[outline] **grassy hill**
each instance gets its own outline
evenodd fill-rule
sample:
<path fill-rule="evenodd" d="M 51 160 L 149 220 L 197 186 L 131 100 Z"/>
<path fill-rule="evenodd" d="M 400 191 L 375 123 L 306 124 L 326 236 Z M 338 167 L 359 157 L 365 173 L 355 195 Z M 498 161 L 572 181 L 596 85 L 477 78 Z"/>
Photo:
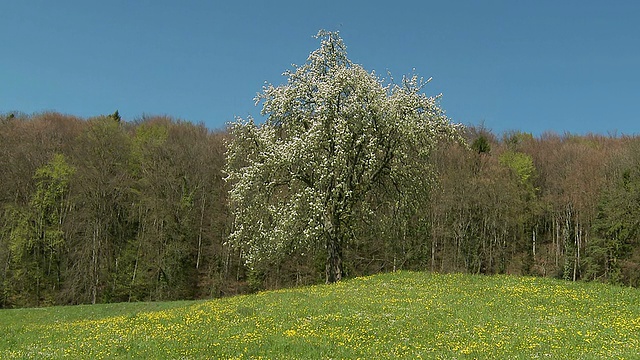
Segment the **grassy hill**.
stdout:
<path fill-rule="evenodd" d="M 203 359 L 207 358 L 286 359 L 334 358 L 485 359 L 578 358 L 583 359 L 636 358 L 640 357 L 640 290 L 590 283 L 572 283 L 540 278 L 501 276 L 440 275 L 427 273 L 401 272 L 354 279 L 336 284 L 267 292 L 252 295 L 208 301 L 156 303 L 138 303 L 9 310 L 0 310 L 0 359 L 45 358 L 132 358 Z"/>

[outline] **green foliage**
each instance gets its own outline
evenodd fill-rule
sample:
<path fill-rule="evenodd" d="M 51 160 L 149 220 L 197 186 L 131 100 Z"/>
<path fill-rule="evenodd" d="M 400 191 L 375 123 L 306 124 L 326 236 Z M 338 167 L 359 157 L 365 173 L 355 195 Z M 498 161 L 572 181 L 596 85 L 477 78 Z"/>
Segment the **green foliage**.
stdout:
<path fill-rule="evenodd" d="M 513 131 L 507 132 L 503 135 L 503 141 L 511 150 L 515 149 L 522 144 L 529 142 L 533 140 L 533 134 L 529 133 L 517 131 Z"/>
<path fill-rule="evenodd" d="M 143 123 L 136 127 L 135 134 L 132 141 L 131 158 L 131 164 L 135 175 L 145 176 L 139 172 L 153 171 L 157 161 L 157 156 L 166 142 L 169 134 L 167 126 L 163 124 Z"/>
<path fill-rule="evenodd" d="M 0 114 L 0 123 L 8 123 L 15 118 L 15 114 L 13 113 L 7 113 L 5 114 Z"/>
<path fill-rule="evenodd" d="M 52 302 L 52 293 L 60 284 L 60 271 L 59 260 L 64 247 L 66 238 L 63 228 L 64 221 L 69 209 L 69 202 L 68 195 L 70 182 L 75 172 L 75 168 L 67 163 L 65 156 L 61 154 L 55 154 L 49 163 L 37 169 L 33 177 L 36 182 L 35 192 L 31 197 L 29 204 L 23 208 L 7 206 L 3 215 L 7 219 L 8 237 L 8 249 L 11 255 L 12 265 L 12 283 L 15 287 L 14 291 L 21 291 L 28 297 L 24 301 L 32 305 L 39 305 L 44 298 Z"/>
<path fill-rule="evenodd" d="M 623 170 L 615 181 L 603 194 L 599 204 L 597 216 L 593 227 L 596 237 L 590 244 L 585 262 L 587 267 L 585 277 L 589 279 L 598 279 L 619 284 L 629 284 L 635 286 L 640 286 L 636 275 L 623 275 L 623 268 L 628 267 L 636 268 L 640 265 L 636 259 L 630 260 L 640 241 L 640 167 L 634 167 Z"/>
<path fill-rule="evenodd" d="M 499 162 L 503 165 L 509 168 L 514 172 L 521 184 L 531 184 L 532 179 L 535 174 L 535 169 L 532 157 L 527 154 L 508 150 L 501 154 L 499 158 Z"/>
<path fill-rule="evenodd" d="M 136 128 L 135 135 L 133 142 L 137 148 L 146 148 L 149 150 L 157 149 L 161 147 L 167 141 L 169 133 L 166 125 L 159 123 L 160 124 L 148 123 L 142 123 Z"/>
<path fill-rule="evenodd" d="M 75 167 L 69 164 L 63 154 L 55 154 L 51 162 L 37 170 L 34 177 L 36 181 L 36 192 L 32 198 L 31 205 L 35 211 L 42 215 L 44 221 L 50 224 L 61 224 L 63 213 L 66 209 L 60 206 L 65 200 L 70 184 L 71 179 L 76 171 Z"/>
<path fill-rule="evenodd" d="M 113 114 L 108 115 L 108 119 L 109 118 L 119 123 L 122 120 L 120 115 L 117 109 Z"/>
<path fill-rule="evenodd" d="M 491 147 L 488 140 L 487 139 L 484 135 L 480 135 L 479 137 L 474 140 L 471 146 L 472 150 L 479 154 L 488 153 L 491 151 Z"/>
<path fill-rule="evenodd" d="M 52 358 L 107 358 L 200 359 L 223 358 L 318 359 L 334 358 L 353 359 L 441 358 L 472 359 L 529 359 L 533 358 L 582 359 L 635 358 L 640 351 L 640 330 L 638 326 L 640 294 L 639 290 L 598 284 L 560 282 L 556 280 L 506 276 L 476 276 L 457 274 L 442 275 L 425 273 L 399 272 L 353 279 L 337 284 L 275 291 L 203 302 L 135 303 L 25 310 L 4 310 L 0 312 L 0 356 L 4 359 L 20 359 L 46 356 Z"/>
<path fill-rule="evenodd" d="M 32 238 L 30 235 L 33 231 L 29 219 L 30 216 L 27 210 L 18 208 L 11 206 L 7 206 L 3 215 L 6 220 L 5 226 L 8 233 L 8 248 L 11 259 L 14 263 L 22 265 L 23 257 L 28 250 L 32 247 Z"/>
<path fill-rule="evenodd" d="M 100 302 L 180 299 L 246 292 L 239 256 L 223 244 L 227 236 L 226 191 L 221 172 L 224 160 L 224 133 L 214 133 L 202 126 L 161 117 L 146 117 L 135 123 L 118 122 L 117 116 L 100 116 L 86 120 L 53 113 L 44 113 L 0 122 L 0 221 L 0 307 L 17 307 Z"/>

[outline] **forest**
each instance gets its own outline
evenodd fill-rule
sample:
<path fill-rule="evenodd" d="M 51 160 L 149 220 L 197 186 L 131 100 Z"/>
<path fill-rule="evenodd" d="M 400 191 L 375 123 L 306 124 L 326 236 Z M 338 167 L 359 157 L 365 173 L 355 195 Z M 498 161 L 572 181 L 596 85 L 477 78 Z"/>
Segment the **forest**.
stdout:
<path fill-rule="evenodd" d="M 306 251 L 293 247 L 278 256 L 248 266 L 242 248 L 227 241 L 233 226 L 225 170 L 225 155 L 230 136 L 228 129 L 215 130 L 166 116 L 146 116 L 126 122 L 117 113 L 85 119 L 53 112 L 30 114 L 0 114 L 0 304 L 2 308 L 118 302 L 210 298 L 262 290 L 324 282 L 324 251 L 321 246 Z M 427 159 L 434 172 L 433 186 L 422 188 L 419 201 L 408 204 L 386 201 L 363 222 L 350 229 L 353 239 L 344 250 L 344 275 L 350 277 L 402 269 L 483 274 L 514 274 L 560 278 L 570 281 L 597 281 L 636 287 L 640 285 L 640 137 L 621 135 L 583 135 L 546 133 L 538 136 L 517 131 L 495 134 L 481 126 L 466 126 L 463 131 L 464 142 L 442 142 Z"/>

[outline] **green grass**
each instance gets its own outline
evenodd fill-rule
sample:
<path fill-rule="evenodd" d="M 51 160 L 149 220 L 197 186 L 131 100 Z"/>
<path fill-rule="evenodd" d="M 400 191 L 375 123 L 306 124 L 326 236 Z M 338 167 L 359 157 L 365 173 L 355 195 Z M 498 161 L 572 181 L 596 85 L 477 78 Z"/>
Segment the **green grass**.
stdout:
<path fill-rule="evenodd" d="M 159 303 L 140 303 L 10 310 L 0 310 L 0 359 L 16 359 L 77 358 L 81 359 L 122 358 L 212 359 L 219 358 L 309 359 L 318 358 L 497 359 L 525 359 L 538 358 L 561 359 L 640 358 L 640 290 L 591 283 L 573 283 L 537 278 L 502 276 L 441 275 L 426 273 L 400 272 L 355 279 L 332 285 L 266 292 L 254 295 L 207 301 Z"/>

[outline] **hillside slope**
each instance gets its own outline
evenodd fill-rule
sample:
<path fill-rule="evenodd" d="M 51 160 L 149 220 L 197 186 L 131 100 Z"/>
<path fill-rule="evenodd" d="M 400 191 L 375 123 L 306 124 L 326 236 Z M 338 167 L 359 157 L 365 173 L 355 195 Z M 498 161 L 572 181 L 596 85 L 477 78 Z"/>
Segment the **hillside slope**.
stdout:
<path fill-rule="evenodd" d="M 571 283 L 547 279 L 503 276 L 440 275 L 427 273 L 401 272 L 354 279 L 336 284 L 267 292 L 252 295 L 208 301 L 161 303 L 140 303 L 10 310 L 0 310 L 0 359 L 43 358 L 159 358 L 176 359 L 235 358 L 440 358 L 444 359 L 503 358 L 632 358 L 640 354 L 640 290 L 590 283 Z"/>

